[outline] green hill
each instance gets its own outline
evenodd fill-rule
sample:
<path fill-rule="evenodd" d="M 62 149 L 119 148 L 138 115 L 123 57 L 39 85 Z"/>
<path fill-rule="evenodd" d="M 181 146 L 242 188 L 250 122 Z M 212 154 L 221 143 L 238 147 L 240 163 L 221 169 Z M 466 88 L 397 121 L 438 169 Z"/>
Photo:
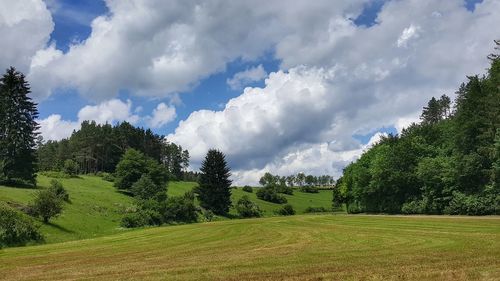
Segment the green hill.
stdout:
<path fill-rule="evenodd" d="M 0 251 L 0 275 L 7 280 L 51 280 L 72 279 L 125 280 L 301 280 L 500 280 L 500 217 L 469 218 L 463 217 L 407 217 L 383 216 L 307 215 L 299 216 L 236 220 L 135 230 L 104 237 L 86 240 L 35 246 L 5 249 Z"/>
<path fill-rule="evenodd" d="M 129 230 L 120 227 L 120 221 L 125 211 L 133 202 L 132 198 L 119 192 L 114 188 L 112 183 L 103 180 L 99 177 L 93 176 L 81 176 L 77 178 L 65 179 L 59 179 L 70 195 L 71 203 L 66 205 L 63 213 L 58 217 L 52 220 L 50 224 L 43 224 L 41 230 L 47 243 L 61 242 L 66 241 L 91 238 L 123 232 Z M 331 191 L 324 191 L 314 194 L 303 193 L 296 191 L 293 196 L 286 195 L 289 203 L 293 205 L 299 215 L 309 206 L 331 208 Z M 33 199 L 36 189 L 18 188 L 0 186 L 0 201 L 7 202 L 14 205 L 19 204 L 26 204 Z M 246 193 L 239 188 L 233 190 L 233 202 L 237 202 L 239 198 L 246 194 L 262 208 L 265 216 L 274 216 L 274 210 L 278 209 L 281 205 L 267 202 L 257 199 L 255 193 Z M 181 195 L 190 190 L 198 184 L 192 182 L 169 182 L 168 196 L 176 196 Z M 51 178 L 41 175 L 38 178 L 38 184 L 41 188 L 49 186 Z M 237 213 L 232 209 L 233 214 Z"/>

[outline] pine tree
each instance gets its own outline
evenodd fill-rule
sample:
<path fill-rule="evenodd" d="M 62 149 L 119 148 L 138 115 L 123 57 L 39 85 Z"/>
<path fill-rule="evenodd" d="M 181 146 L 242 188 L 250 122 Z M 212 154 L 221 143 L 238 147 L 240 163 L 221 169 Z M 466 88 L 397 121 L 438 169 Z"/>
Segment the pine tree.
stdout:
<path fill-rule="evenodd" d="M 39 126 L 35 120 L 38 116 L 38 112 L 35 104 L 28 95 L 31 93 L 30 88 L 23 74 L 10 67 L 0 79 L 0 179 L 7 182 L 21 181 L 28 184 L 36 185 L 36 143 Z"/>
<path fill-rule="evenodd" d="M 223 153 L 217 150 L 212 149 L 208 151 L 205 159 L 202 163 L 200 180 L 199 181 L 199 196 L 200 204 L 203 208 L 208 209 L 219 215 L 224 215 L 228 213 L 231 205 L 231 191 L 230 187 L 232 182 L 229 178 L 230 176 L 230 169 L 227 164 Z"/>

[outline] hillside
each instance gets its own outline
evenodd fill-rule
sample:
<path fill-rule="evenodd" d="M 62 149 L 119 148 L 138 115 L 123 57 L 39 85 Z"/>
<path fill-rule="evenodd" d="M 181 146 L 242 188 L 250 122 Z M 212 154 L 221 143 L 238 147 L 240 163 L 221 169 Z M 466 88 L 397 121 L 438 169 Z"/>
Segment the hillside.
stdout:
<path fill-rule="evenodd" d="M 38 246 L 5 249 L 0 251 L 0 275 L 8 280 L 50 280 L 83 278 L 104 280 L 131 279 L 166 280 L 262 280 L 277 279 L 300 280 L 344 279 L 363 280 L 469 280 L 473 279 L 496 280 L 500 279 L 500 217 L 473 218 L 469 217 L 405 217 L 383 216 L 307 215 L 299 216 L 225 221 L 137 230 L 105 237 L 87 240 Z"/>
<path fill-rule="evenodd" d="M 70 194 L 71 203 L 66 205 L 62 215 L 54 219 L 48 224 L 43 224 L 41 230 L 47 243 L 51 243 L 90 238 L 123 232 L 129 230 L 120 227 L 120 221 L 126 208 L 134 202 L 132 198 L 119 192 L 114 188 L 112 183 L 103 180 L 99 177 L 93 176 L 81 176 L 77 178 L 65 179 L 59 179 Z M 285 195 L 300 215 L 308 206 L 331 208 L 331 191 L 325 191 L 315 194 L 302 193 L 297 191 L 293 196 Z M 0 185 L 0 201 L 18 204 L 26 204 L 33 199 L 33 195 L 36 189 L 6 187 Z M 281 205 L 267 202 L 257 199 L 254 193 L 247 193 L 239 189 L 233 189 L 232 201 L 236 202 L 242 196 L 246 194 L 264 210 L 264 216 L 274 216 L 274 210 L 278 209 Z M 192 182 L 169 182 L 168 196 L 176 196 L 181 195 L 190 190 L 198 184 Z M 44 176 L 38 176 L 38 185 L 42 188 L 48 186 L 51 178 Z M 237 213 L 232 209 L 233 214 Z"/>

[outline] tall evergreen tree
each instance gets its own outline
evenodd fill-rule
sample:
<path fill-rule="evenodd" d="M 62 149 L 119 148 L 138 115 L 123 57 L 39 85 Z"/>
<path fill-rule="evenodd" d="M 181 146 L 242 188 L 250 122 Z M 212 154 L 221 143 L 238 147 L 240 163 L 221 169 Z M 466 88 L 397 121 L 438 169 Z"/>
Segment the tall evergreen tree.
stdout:
<path fill-rule="evenodd" d="M 200 180 L 199 181 L 199 195 L 200 205 L 204 208 L 208 209 L 219 215 L 224 215 L 228 213 L 231 205 L 231 191 L 230 187 L 232 182 L 229 178 L 230 176 L 230 169 L 227 164 L 223 153 L 217 150 L 212 149 L 207 152 L 206 157 L 202 163 Z"/>
<path fill-rule="evenodd" d="M 31 91 L 24 75 L 11 66 L 0 79 L 0 179 L 7 182 L 20 181 L 34 185 L 36 185 L 36 142 L 38 134 L 37 131 L 39 126 L 35 120 L 38 116 L 38 112 L 35 104 L 28 95 Z"/>

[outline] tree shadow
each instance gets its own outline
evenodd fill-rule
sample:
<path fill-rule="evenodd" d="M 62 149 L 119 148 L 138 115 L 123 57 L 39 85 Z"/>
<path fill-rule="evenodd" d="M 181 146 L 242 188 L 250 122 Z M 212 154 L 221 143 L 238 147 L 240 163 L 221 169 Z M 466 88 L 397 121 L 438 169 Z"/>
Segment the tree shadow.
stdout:
<path fill-rule="evenodd" d="M 75 233 L 75 232 L 59 225 L 51 222 L 49 221 L 48 223 L 44 223 L 47 225 L 55 228 L 63 232 L 68 233 Z"/>
<path fill-rule="evenodd" d="M 24 182 L 11 180 L 12 181 L 0 181 L 0 185 L 3 185 L 7 187 L 13 188 L 32 189 L 37 189 L 39 188 L 35 185 Z"/>

